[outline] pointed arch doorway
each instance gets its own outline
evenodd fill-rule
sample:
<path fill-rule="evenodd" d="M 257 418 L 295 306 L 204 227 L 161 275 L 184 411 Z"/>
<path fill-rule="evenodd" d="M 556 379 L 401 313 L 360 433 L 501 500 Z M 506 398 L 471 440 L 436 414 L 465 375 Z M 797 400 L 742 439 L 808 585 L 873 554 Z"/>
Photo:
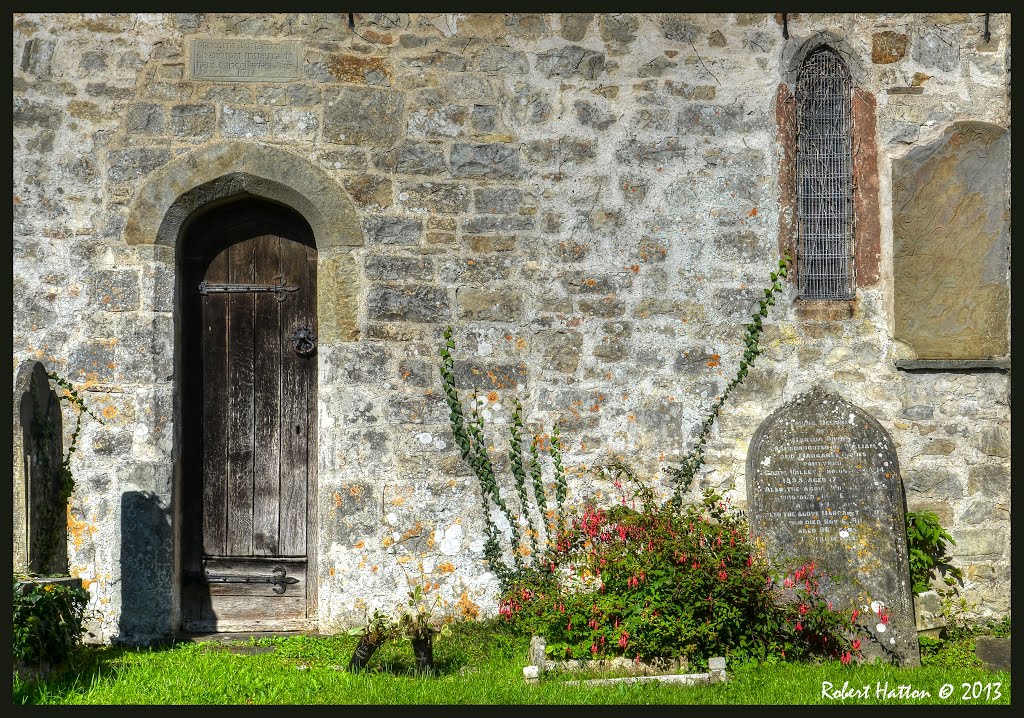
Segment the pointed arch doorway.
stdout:
<path fill-rule="evenodd" d="M 317 374 L 316 246 L 310 225 L 295 210 L 250 196 L 202 211 L 185 223 L 181 258 L 183 459 L 181 519 L 182 577 L 181 629 L 185 632 L 306 630 L 316 623 L 316 538 L 314 514 L 316 482 Z"/>

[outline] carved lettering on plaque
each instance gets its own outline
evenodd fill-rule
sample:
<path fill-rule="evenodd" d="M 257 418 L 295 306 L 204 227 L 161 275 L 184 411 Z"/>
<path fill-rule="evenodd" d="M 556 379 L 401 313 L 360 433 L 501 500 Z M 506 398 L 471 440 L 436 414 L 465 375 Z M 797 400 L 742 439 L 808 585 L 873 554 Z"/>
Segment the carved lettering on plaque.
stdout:
<path fill-rule="evenodd" d="M 269 82 L 300 80 L 302 68 L 299 42 L 271 42 L 263 40 L 233 39 L 193 39 L 191 47 L 191 78 L 195 80 Z"/>

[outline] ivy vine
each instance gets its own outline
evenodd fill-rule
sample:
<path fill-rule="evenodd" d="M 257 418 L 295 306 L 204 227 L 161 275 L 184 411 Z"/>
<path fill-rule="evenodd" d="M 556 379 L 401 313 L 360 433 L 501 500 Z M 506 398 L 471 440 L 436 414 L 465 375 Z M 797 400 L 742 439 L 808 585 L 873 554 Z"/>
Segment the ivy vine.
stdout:
<path fill-rule="evenodd" d="M 767 317 L 769 309 L 776 301 L 775 295 L 782 290 L 782 280 L 787 276 L 787 267 L 791 261 L 791 257 L 787 251 L 779 261 L 777 270 L 770 273 L 771 285 L 764 289 L 764 298 L 760 300 L 758 309 L 752 316 L 752 321 L 745 325 L 744 344 L 744 352 L 736 374 L 727 385 L 710 409 L 701 426 L 701 430 L 693 446 L 680 465 L 666 469 L 675 488 L 671 501 L 674 508 L 678 509 L 682 507 L 683 494 L 688 490 L 704 463 L 705 457 L 704 452 L 710 430 L 722 407 L 733 389 L 744 380 L 761 351 L 759 344 L 763 329 L 763 319 Z"/>

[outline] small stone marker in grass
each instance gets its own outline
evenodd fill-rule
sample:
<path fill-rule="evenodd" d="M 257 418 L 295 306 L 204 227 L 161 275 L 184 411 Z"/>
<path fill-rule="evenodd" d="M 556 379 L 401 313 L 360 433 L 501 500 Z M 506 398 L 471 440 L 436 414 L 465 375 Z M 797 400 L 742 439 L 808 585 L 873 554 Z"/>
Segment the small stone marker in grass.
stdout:
<path fill-rule="evenodd" d="M 772 563 L 789 569 L 812 559 L 827 578 L 820 581 L 821 592 L 839 609 L 854 608 L 860 611 L 859 621 L 869 636 L 861 636 L 864 658 L 883 657 L 901 665 L 916 666 L 920 661 L 911 589 L 904 512 L 904 495 L 897 454 L 892 440 L 876 419 L 838 396 L 817 388 L 780 407 L 763 422 L 751 440 L 746 467 L 747 495 L 751 529 L 757 542 L 762 542 Z"/>

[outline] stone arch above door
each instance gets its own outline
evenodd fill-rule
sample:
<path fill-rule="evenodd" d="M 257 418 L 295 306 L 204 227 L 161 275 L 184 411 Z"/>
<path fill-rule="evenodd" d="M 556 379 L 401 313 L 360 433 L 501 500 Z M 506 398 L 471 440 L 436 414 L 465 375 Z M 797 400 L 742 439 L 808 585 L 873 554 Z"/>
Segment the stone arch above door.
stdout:
<path fill-rule="evenodd" d="M 213 205 L 219 200 L 248 195 L 284 204 L 300 212 L 312 227 L 318 250 L 363 245 L 362 234 L 355 208 L 340 185 L 323 170 L 301 157 L 269 145 L 230 142 L 214 144 L 179 157 L 151 175 L 143 184 L 134 201 L 124 234 L 127 244 L 159 244 L 174 247 L 184 223 L 196 208 Z"/>

